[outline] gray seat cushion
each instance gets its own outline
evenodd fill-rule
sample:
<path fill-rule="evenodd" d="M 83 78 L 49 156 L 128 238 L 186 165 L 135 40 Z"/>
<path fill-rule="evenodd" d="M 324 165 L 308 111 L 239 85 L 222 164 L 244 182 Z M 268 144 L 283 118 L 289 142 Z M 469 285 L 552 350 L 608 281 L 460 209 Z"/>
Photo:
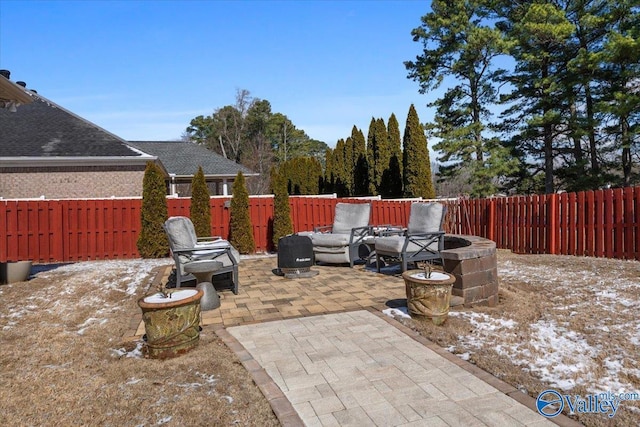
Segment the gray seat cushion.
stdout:
<path fill-rule="evenodd" d="M 338 247 L 342 248 L 348 245 L 350 240 L 350 232 L 345 234 L 343 233 L 314 233 L 309 236 L 311 239 L 314 247 L 318 246 L 327 247 Z"/>

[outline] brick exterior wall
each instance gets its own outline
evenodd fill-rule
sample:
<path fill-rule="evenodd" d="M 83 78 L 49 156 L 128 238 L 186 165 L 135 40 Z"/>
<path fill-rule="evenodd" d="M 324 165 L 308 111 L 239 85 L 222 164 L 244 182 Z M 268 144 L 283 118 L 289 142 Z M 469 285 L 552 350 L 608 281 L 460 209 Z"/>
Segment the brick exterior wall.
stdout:
<path fill-rule="evenodd" d="M 29 172 L 25 171 L 15 172 L 6 172 L 0 171 L 0 197 L 7 199 L 20 198 L 38 198 L 43 196 L 47 199 L 72 198 L 98 198 L 121 197 L 141 197 L 144 170 L 116 170 L 46 171 L 41 170 Z"/>

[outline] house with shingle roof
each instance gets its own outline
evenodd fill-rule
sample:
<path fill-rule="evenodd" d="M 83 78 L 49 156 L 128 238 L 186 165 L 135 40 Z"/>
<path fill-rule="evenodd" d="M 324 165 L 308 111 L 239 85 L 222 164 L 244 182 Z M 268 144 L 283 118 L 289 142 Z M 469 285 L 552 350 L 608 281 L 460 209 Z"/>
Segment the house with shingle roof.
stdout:
<path fill-rule="evenodd" d="M 214 194 L 229 194 L 227 188 L 239 170 L 248 175 L 255 175 L 251 171 L 204 148 L 191 143 L 131 143 L 82 118 L 44 97 L 10 81 L 5 73 L 0 73 L 0 97 L 3 101 L 0 111 L 0 198 L 8 199 L 21 198 L 45 198 L 50 199 L 73 198 L 140 197 L 142 193 L 142 183 L 147 162 L 152 161 L 160 165 L 164 172 L 171 194 L 190 195 L 190 182 L 200 164 L 203 168 Z M 149 152 L 135 146 L 147 147 Z M 19 101 L 19 108 L 15 108 L 15 101 Z"/>
<path fill-rule="evenodd" d="M 142 182 L 147 161 L 157 161 L 155 157 L 127 145 L 125 140 L 74 114 L 40 95 L 33 94 L 33 102 L 21 106 L 13 112 L 6 108 L 0 110 L 0 198 L 93 198 L 116 197 L 138 197 L 142 195 Z"/>
<path fill-rule="evenodd" d="M 211 195 L 231 195 L 231 185 L 240 170 L 245 177 L 258 176 L 253 171 L 202 146 L 191 142 L 179 141 L 163 141 L 159 142 L 149 141 L 129 141 L 130 145 L 149 154 L 156 156 L 163 165 L 170 177 L 169 194 L 186 197 L 191 195 L 191 182 L 200 165 L 203 171 Z"/>

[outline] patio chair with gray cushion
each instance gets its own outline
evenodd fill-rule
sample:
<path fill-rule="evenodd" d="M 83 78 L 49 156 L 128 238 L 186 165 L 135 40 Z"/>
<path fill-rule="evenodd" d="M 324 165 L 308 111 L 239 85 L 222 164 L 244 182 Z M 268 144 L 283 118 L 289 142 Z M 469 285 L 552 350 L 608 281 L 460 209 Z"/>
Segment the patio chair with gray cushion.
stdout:
<path fill-rule="evenodd" d="M 403 272 L 407 270 L 408 264 L 423 261 L 429 261 L 442 258 L 440 253 L 444 248 L 444 232 L 442 226 L 447 207 L 439 203 L 430 203 L 418 202 L 411 205 L 408 227 L 401 235 L 383 235 L 375 239 L 375 248 L 377 269 L 378 273 L 384 260 L 399 260 Z"/>
<path fill-rule="evenodd" d="M 371 209 L 371 203 L 337 203 L 335 207 L 335 213 L 333 225 L 329 226 L 315 227 L 313 233 L 308 234 L 312 242 L 315 261 L 334 264 L 349 263 L 352 268 L 355 261 L 360 258 L 358 250 L 363 243 L 365 238 L 372 235 L 372 228 L 369 224 Z"/>
<path fill-rule="evenodd" d="M 180 287 L 183 283 L 194 280 L 194 276 L 185 272 L 184 266 L 191 262 L 205 260 L 214 260 L 222 262 L 222 268 L 212 272 L 213 277 L 231 274 L 231 287 L 234 294 L 238 294 L 238 271 L 239 253 L 228 241 L 217 237 L 198 238 L 190 217 L 176 216 L 166 220 L 163 226 L 169 241 L 170 250 L 176 266 L 176 286 Z"/>

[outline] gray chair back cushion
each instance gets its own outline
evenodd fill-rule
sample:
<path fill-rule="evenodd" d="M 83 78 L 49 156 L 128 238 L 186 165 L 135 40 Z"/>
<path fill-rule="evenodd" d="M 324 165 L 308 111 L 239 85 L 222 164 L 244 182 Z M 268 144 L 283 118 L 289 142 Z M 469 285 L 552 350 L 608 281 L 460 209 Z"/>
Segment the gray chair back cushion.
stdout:
<path fill-rule="evenodd" d="M 444 212 L 444 205 L 437 203 L 412 203 L 410 213 L 408 228 L 408 233 L 420 233 L 441 231 Z"/>
<path fill-rule="evenodd" d="M 371 203 L 336 203 L 334 222 L 332 228 L 332 233 L 343 234 L 350 234 L 352 228 L 359 227 L 363 227 L 369 225 L 369 221 L 371 208 Z"/>
<path fill-rule="evenodd" d="M 186 217 L 176 216 L 168 219 L 165 223 L 165 229 L 172 249 L 184 249 L 195 248 L 197 241 L 197 239 L 194 227 L 190 219 Z"/>

